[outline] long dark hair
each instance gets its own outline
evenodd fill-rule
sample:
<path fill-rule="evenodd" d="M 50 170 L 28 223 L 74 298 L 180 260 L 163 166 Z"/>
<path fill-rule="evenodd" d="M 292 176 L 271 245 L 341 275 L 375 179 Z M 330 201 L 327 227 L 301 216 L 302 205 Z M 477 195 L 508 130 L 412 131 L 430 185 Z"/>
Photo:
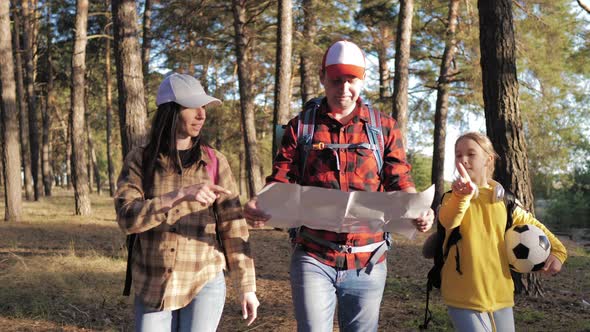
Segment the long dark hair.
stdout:
<path fill-rule="evenodd" d="M 170 164 L 165 166 L 172 167 L 179 170 L 182 169 L 178 160 L 178 152 L 176 148 L 176 133 L 179 114 L 181 110 L 181 106 L 174 102 L 168 102 L 158 106 L 156 113 L 154 117 L 148 143 L 143 153 L 142 163 L 143 183 L 144 194 L 151 196 L 150 194 L 153 184 L 155 170 L 157 166 L 157 159 L 161 153 L 171 158 L 167 158 Z"/>

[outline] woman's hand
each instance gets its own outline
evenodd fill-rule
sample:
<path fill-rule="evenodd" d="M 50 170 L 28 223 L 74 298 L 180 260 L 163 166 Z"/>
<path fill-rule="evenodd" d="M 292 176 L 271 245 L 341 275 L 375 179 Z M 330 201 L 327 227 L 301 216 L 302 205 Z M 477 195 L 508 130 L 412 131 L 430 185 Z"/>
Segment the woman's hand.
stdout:
<path fill-rule="evenodd" d="M 200 203 L 204 206 L 208 206 L 214 203 L 217 198 L 219 198 L 220 194 L 225 194 L 229 195 L 232 193 L 230 191 L 220 186 L 208 183 L 201 183 L 184 187 L 178 190 L 177 197 L 178 201 L 196 201 Z"/>
<path fill-rule="evenodd" d="M 257 309 L 260 304 L 254 292 L 247 292 L 242 294 L 241 299 L 241 303 L 243 319 L 248 319 L 247 323 L 248 327 L 257 317 Z"/>
<path fill-rule="evenodd" d="M 470 177 L 468 173 L 464 167 L 460 162 L 456 162 L 456 167 L 459 173 L 459 177 L 453 181 L 452 186 L 452 191 L 460 195 L 470 195 L 474 194 L 478 187 L 472 182 Z"/>
<path fill-rule="evenodd" d="M 272 217 L 257 207 L 257 199 L 258 198 L 254 197 L 248 201 L 244 206 L 244 216 L 250 226 L 258 228 L 259 227 L 263 227 L 267 221 Z"/>

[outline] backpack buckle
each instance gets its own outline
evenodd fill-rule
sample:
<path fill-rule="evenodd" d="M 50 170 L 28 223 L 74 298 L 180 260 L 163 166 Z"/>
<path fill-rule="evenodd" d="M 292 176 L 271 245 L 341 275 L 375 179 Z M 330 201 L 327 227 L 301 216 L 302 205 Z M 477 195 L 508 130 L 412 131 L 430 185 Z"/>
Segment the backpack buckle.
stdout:
<path fill-rule="evenodd" d="M 313 144 L 312 147 L 313 150 L 323 150 L 325 148 L 325 144 L 322 142 L 318 142 L 320 143 Z"/>

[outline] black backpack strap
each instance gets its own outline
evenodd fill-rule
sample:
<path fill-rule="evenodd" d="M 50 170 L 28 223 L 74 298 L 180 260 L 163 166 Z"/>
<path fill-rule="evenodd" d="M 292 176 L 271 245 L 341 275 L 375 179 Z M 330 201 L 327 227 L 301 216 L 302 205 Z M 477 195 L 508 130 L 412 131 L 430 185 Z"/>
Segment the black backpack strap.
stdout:
<path fill-rule="evenodd" d="M 507 230 L 512 227 L 513 223 L 513 219 L 512 215 L 517 205 L 515 194 L 510 191 L 505 189 L 504 196 L 505 197 L 503 197 L 507 212 L 507 217 L 506 230 Z"/>
<path fill-rule="evenodd" d="M 124 287 L 123 294 L 125 296 L 129 296 L 132 282 L 132 261 L 133 263 L 132 255 L 133 249 L 137 238 L 137 234 L 129 234 L 126 239 L 127 251 L 128 255 L 127 260 L 126 274 Z"/>

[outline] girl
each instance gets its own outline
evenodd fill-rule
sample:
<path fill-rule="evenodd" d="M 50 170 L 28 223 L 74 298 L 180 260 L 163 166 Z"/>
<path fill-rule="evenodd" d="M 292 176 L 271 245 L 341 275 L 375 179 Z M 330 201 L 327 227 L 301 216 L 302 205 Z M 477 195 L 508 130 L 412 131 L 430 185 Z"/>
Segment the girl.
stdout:
<path fill-rule="evenodd" d="M 446 230 L 447 239 L 453 228 L 460 227 L 461 238 L 458 243 L 450 248 L 448 257 L 456 257 L 459 250 L 460 264 L 454 259 L 447 259 L 443 266 L 441 292 L 456 331 L 515 331 L 513 312 L 514 300 L 513 296 L 514 288 L 508 264 L 504 241 L 506 221 L 506 208 L 502 199 L 495 196 L 503 191 L 500 184 L 492 179 L 495 162 L 498 156 L 487 136 L 471 132 L 458 137 L 455 146 L 455 163 L 460 176 L 452 183 L 452 193 L 444 197 L 439 213 L 439 221 Z M 532 224 L 544 231 L 551 243 L 551 252 L 541 272 L 552 275 L 558 273 L 567 256 L 566 249 L 558 239 L 528 212 L 517 206 L 513 213 L 513 224 Z"/>
<path fill-rule="evenodd" d="M 251 324 L 256 317 L 259 303 L 255 294 L 255 273 L 250 251 L 248 227 L 243 217 L 236 186 L 225 156 L 204 144 L 199 135 L 206 117 L 206 106 L 222 103 L 217 99 L 208 96 L 195 78 L 189 75 L 173 74 L 163 80 L 159 88 L 156 100 L 158 106 L 148 144 L 144 147 L 135 148 L 127 156 L 118 180 L 115 204 L 119 226 L 127 234 L 137 234 L 131 255 L 135 302 L 134 306 L 136 331 L 216 331 L 225 303 L 226 290 L 223 270 L 229 269 L 240 291 L 243 317 Z"/>

